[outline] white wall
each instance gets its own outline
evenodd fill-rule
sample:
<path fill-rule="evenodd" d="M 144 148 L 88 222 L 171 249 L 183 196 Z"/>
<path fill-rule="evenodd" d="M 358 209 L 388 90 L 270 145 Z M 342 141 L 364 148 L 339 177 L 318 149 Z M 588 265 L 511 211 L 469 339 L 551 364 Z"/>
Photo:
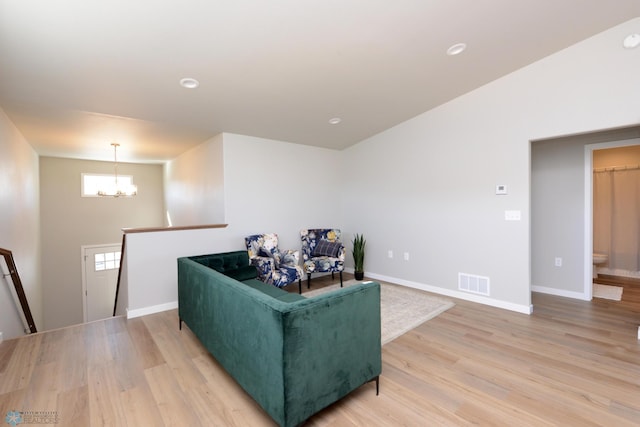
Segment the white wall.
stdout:
<path fill-rule="evenodd" d="M 438 288 L 442 293 L 456 293 L 458 271 L 491 278 L 491 303 L 506 303 L 524 311 L 530 304 L 530 140 L 637 124 L 640 120 L 640 97 L 634 82 L 640 69 L 640 50 L 624 50 L 620 45 L 625 36 L 638 30 L 640 19 L 635 19 L 542 60 L 360 143 L 345 152 L 346 160 L 352 167 L 346 169 L 344 208 L 345 212 L 362 212 L 348 216 L 345 227 L 363 232 L 368 239 L 367 270 L 413 283 Z M 504 221 L 504 210 L 520 210 L 522 221 Z M 507 184 L 509 195 L 495 196 L 495 184 Z M 410 261 L 404 262 L 399 252 L 410 251 Z M 386 258 L 389 248 L 397 254 L 393 259 Z"/>
<path fill-rule="evenodd" d="M 339 192 L 342 185 L 342 171 L 340 167 L 340 152 L 326 149 L 226 133 L 222 137 L 224 165 L 225 222 L 229 224 L 226 228 L 190 230 L 181 230 L 127 234 L 126 263 L 127 309 L 130 317 L 175 307 L 177 303 L 177 257 L 245 249 L 244 237 L 253 233 L 278 232 L 281 249 L 300 249 L 299 230 L 306 227 L 341 226 L 343 214 L 340 204 Z M 184 190 L 189 194 L 198 194 L 211 184 L 207 179 L 218 180 L 205 172 L 193 174 L 199 178 L 182 181 L 191 187 Z M 200 202 L 174 197 L 171 206 L 176 212 L 199 208 Z M 196 150 L 217 159 L 220 139 L 215 137 Z M 194 159 L 191 151 L 171 161 L 171 168 L 187 170 Z M 198 158 L 196 165 L 209 164 L 206 158 Z M 317 174 L 328 170 L 332 173 L 322 174 L 322 179 L 315 178 Z"/>
<path fill-rule="evenodd" d="M 41 331 L 43 327 L 42 304 L 42 293 L 40 267 L 40 236 L 39 179 L 39 157 L 0 108 L 0 247 L 12 251 L 17 269 L 27 297 L 37 329 Z M 0 282 L 0 331 L 5 339 L 24 335 L 24 328 L 9 290 L 9 285 L 13 286 L 12 281 L 2 278 Z"/>
<path fill-rule="evenodd" d="M 146 279 L 162 288 L 175 286 L 175 267 L 165 267 L 179 254 L 191 252 L 213 252 L 219 248 L 242 249 L 242 237 L 249 232 L 278 231 L 284 247 L 297 244 L 297 228 L 338 224 L 347 234 L 364 233 L 369 245 L 365 265 L 367 275 L 524 312 L 530 312 L 531 261 L 530 214 L 531 180 L 530 141 L 597 130 L 636 125 L 640 122 L 640 99 L 633 84 L 640 69 L 640 50 L 623 50 L 621 40 L 640 26 L 640 19 L 635 19 L 544 59 L 364 141 L 342 152 L 331 152 L 279 142 L 227 134 L 223 135 L 225 204 L 227 228 L 224 232 L 201 233 L 191 248 L 187 238 L 168 239 L 165 246 L 184 245 L 166 256 L 159 249 L 153 265 L 146 267 Z M 491 297 L 483 298 L 457 292 L 458 272 L 488 276 L 491 281 Z M 325 179 L 318 183 L 309 175 L 329 167 L 338 167 L 338 182 L 328 186 Z M 504 210 L 519 210 L 523 218 L 519 221 L 504 221 Z M 508 196 L 494 195 L 496 184 L 508 185 Z M 145 280 L 145 273 L 135 278 L 129 275 L 130 288 Z M 148 304 L 142 299 L 130 302 L 136 309 Z M 387 258 L 387 250 L 394 250 L 395 258 Z M 404 262 L 402 253 L 409 252 L 410 260 Z M 140 245 L 150 250 L 153 245 Z"/>
<path fill-rule="evenodd" d="M 301 245 L 299 231 L 304 228 L 336 227 L 341 228 L 346 214 L 342 208 L 340 195 L 342 191 L 344 170 L 341 166 L 341 155 L 338 151 L 234 134 L 224 133 L 225 192 L 226 221 L 244 247 L 244 236 L 257 233 L 274 232 L 279 235 L 281 249 L 300 249 Z"/>
<path fill-rule="evenodd" d="M 224 223 L 224 172 L 222 134 L 220 134 L 186 152 L 174 160 L 166 163 L 164 167 L 164 188 L 166 209 L 171 219 L 171 223 L 165 225 L 181 226 Z"/>
<path fill-rule="evenodd" d="M 554 293 L 569 297 L 582 297 L 584 286 L 584 275 L 583 248 L 585 244 L 584 237 L 584 188 L 584 143 L 580 138 L 566 140 L 549 140 L 532 143 L 532 277 L 531 282 L 534 290 L 551 293 L 550 289 L 555 289 Z M 562 258 L 562 267 L 555 266 L 555 257 Z"/>
<path fill-rule="evenodd" d="M 40 163 L 41 220 L 43 296 L 46 302 L 44 309 L 44 325 L 47 330 L 83 322 L 81 246 L 114 243 L 119 245 L 122 239 L 122 228 L 163 226 L 164 208 L 162 188 L 162 165 L 119 163 L 118 172 L 124 175 L 132 175 L 134 182 L 138 187 L 138 196 L 130 198 L 81 197 L 81 173 L 113 173 L 113 163 L 48 157 L 41 157 Z"/>

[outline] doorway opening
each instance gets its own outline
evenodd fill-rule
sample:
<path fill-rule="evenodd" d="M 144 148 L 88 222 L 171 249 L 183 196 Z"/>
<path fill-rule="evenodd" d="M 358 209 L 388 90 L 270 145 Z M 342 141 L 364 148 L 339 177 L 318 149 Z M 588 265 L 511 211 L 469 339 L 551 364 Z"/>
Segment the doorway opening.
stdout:
<path fill-rule="evenodd" d="M 640 236 L 637 219 L 639 214 L 640 162 L 640 138 L 621 141 L 616 141 L 609 144 L 597 144 L 591 147 L 592 206 L 592 245 L 594 256 L 600 263 L 593 262 L 592 282 L 597 286 L 607 288 L 616 294 L 612 299 L 636 306 L 640 304 L 640 257 L 638 248 Z"/>

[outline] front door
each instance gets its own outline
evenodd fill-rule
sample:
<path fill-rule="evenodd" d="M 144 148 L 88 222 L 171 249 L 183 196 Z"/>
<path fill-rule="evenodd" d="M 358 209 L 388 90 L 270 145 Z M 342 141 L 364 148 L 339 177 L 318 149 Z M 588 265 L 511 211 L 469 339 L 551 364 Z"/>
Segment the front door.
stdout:
<path fill-rule="evenodd" d="M 121 253 L 121 246 L 115 245 L 91 246 L 83 246 L 83 253 L 84 275 L 85 280 L 84 293 L 84 317 L 86 322 L 112 317 L 115 298 L 115 294 L 120 263 Z"/>

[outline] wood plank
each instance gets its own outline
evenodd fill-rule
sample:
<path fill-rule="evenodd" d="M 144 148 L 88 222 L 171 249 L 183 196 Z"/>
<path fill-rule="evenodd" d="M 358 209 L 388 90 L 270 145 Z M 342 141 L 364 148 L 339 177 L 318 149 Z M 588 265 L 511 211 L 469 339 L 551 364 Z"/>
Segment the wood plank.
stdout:
<path fill-rule="evenodd" d="M 640 307 L 632 302 L 581 301 L 533 293 L 534 313 L 529 316 L 455 299 L 456 306 L 384 346 L 380 396 L 375 396 L 375 384 L 368 383 L 306 421 L 308 426 L 426 425 L 611 426 L 640 425 L 640 343 L 636 338 Z M 120 317 L 5 341 L 0 346 L 0 415 L 10 410 L 57 411 L 61 425 L 181 425 L 270 426 L 274 422 L 202 346 L 187 326 L 180 332 L 176 309 L 131 320 Z M 330 285 L 332 279 L 313 278 L 313 288 Z"/>

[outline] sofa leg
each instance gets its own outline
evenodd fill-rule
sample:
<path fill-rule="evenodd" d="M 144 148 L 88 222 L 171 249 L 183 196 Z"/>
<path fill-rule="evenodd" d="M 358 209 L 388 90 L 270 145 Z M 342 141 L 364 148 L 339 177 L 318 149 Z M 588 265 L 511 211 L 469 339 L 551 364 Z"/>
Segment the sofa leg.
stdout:
<path fill-rule="evenodd" d="M 183 322 L 180 316 L 179 318 L 179 330 L 183 329 L 182 328 L 182 322 Z"/>
<path fill-rule="evenodd" d="M 308 273 L 307 276 L 307 281 L 308 289 L 310 289 L 311 273 Z"/>
<path fill-rule="evenodd" d="M 376 385 L 376 396 L 380 395 L 379 394 L 379 376 L 377 376 L 375 377 L 368 382 L 372 382 L 375 381 Z"/>

